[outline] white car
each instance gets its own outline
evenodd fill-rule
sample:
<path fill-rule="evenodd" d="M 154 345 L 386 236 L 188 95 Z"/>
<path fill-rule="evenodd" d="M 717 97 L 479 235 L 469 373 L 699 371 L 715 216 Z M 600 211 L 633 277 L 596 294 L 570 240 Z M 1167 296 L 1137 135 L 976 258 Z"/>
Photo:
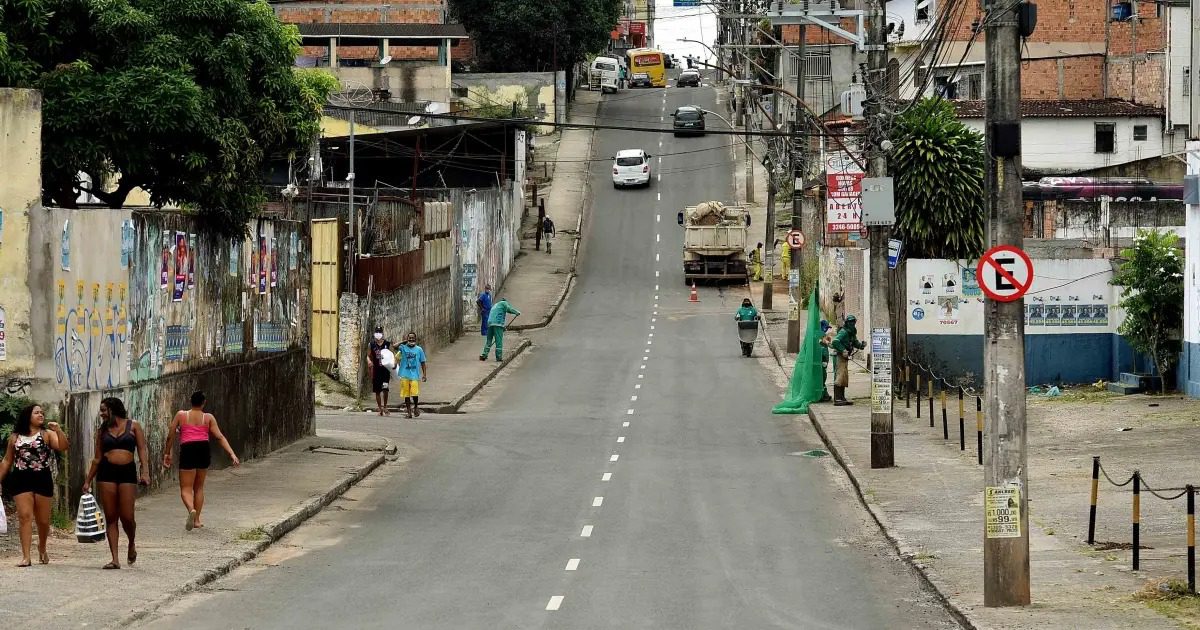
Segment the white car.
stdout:
<path fill-rule="evenodd" d="M 649 186 L 651 181 L 651 173 L 650 160 L 652 156 L 641 149 L 620 150 L 614 157 L 612 175 L 614 188 L 619 188 L 625 186 Z"/>

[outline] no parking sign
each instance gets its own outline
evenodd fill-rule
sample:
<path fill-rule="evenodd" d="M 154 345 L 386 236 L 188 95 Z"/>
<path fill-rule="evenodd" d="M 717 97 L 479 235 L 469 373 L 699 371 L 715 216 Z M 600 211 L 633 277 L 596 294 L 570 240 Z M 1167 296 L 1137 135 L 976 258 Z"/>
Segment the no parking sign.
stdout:
<path fill-rule="evenodd" d="M 1011 245 L 1000 245 L 990 249 L 982 255 L 976 269 L 976 278 L 983 293 L 990 299 L 1001 302 L 1010 302 L 1018 300 L 1026 294 L 1033 282 L 1033 267 L 1031 259 L 1023 250 Z"/>

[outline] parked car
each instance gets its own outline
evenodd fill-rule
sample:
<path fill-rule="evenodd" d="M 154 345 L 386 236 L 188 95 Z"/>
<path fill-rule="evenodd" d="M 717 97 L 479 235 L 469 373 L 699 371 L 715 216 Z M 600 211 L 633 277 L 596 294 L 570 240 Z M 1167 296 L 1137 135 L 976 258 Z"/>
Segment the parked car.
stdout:
<path fill-rule="evenodd" d="M 685 87 L 689 86 L 694 87 L 701 87 L 701 76 L 698 70 L 689 69 L 681 72 L 676 82 L 676 87 Z"/>
<path fill-rule="evenodd" d="M 619 151 L 614 157 L 613 170 L 613 183 L 615 189 L 625 186 L 649 186 L 651 179 L 650 155 L 641 149 L 628 149 Z"/>
<path fill-rule="evenodd" d="M 695 106 L 681 106 L 670 115 L 674 118 L 673 125 L 674 136 L 689 135 L 704 135 L 705 131 L 705 111 Z"/>

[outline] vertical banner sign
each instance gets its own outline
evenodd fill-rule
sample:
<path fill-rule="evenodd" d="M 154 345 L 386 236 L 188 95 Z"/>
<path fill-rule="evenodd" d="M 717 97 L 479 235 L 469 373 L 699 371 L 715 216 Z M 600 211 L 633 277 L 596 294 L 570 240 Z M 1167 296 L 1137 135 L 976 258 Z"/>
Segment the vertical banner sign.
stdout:
<path fill-rule="evenodd" d="M 272 235 L 271 240 L 270 267 L 270 287 L 274 288 L 277 287 L 278 279 L 278 241 L 276 237 Z"/>
<path fill-rule="evenodd" d="M 268 242 L 267 237 L 259 235 L 258 240 L 257 264 L 258 270 L 258 294 L 265 295 L 268 289 L 269 259 Z"/>
<path fill-rule="evenodd" d="M 1021 537 L 1020 524 L 1020 489 L 1016 484 L 998 487 L 990 486 L 985 488 L 985 522 L 986 538 L 1017 538 Z"/>
<path fill-rule="evenodd" d="M 7 342 L 6 337 L 6 314 L 4 308 L 0 306 L 0 361 L 7 361 L 7 350 L 6 346 Z"/>
<path fill-rule="evenodd" d="M 195 269 L 196 258 L 198 254 L 197 249 L 197 234 L 189 234 L 188 239 L 188 258 L 187 281 L 187 287 L 190 289 L 195 287 Z"/>
<path fill-rule="evenodd" d="M 163 230 L 161 236 L 161 251 L 160 274 L 160 289 L 165 289 L 169 286 L 170 266 L 170 231 Z"/>
<path fill-rule="evenodd" d="M 172 302 L 181 302 L 187 285 L 187 267 L 189 258 L 186 232 L 175 232 L 175 261 L 174 284 L 172 296 Z"/>
<path fill-rule="evenodd" d="M 872 413 L 892 413 L 892 359 L 891 336 L 890 328 L 873 328 L 871 335 L 871 389 Z"/>
<path fill-rule="evenodd" d="M 865 176 L 860 167 L 847 156 L 843 154 L 835 154 L 826 161 L 826 194 L 827 228 L 829 232 L 857 232 L 862 229 L 862 181 Z"/>

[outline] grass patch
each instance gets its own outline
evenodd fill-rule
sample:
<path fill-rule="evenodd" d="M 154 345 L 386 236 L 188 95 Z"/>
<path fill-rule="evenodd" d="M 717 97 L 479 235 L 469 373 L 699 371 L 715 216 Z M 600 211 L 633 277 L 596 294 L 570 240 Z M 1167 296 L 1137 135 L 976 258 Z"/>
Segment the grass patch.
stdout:
<path fill-rule="evenodd" d="M 1152 609 L 1191 628 L 1200 628 L 1200 597 L 1190 593 L 1186 581 L 1175 579 L 1165 579 L 1149 581 L 1143 589 L 1134 595 L 1134 599 L 1142 602 Z"/>
<path fill-rule="evenodd" d="M 914 555 L 912 559 L 916 561 L 922 561 L 935 560 L 940 559 L 938 555 L 931 553 L 922 552 Z"/>
<path fill-rule="evenodd" d="M 51 515 L 51 524 L 54 529 L 63 530 L 73 530 L 74 526 L 73 520 L 70 516 L 69 512 L 65 510 L 53 509 Z"/>
<path fill-rule="evenodd" d="M 238 535 L 238 540 L 249 541 L 259 541 L 267 539 L 267 533 L 264 527 L 258 526 L 243 532 Z"/>
<path fill-rule="evenodd" d="M 1049 388 L 1042 388 L 1042 393 L 1029 394 L 1028 399 L 1034 401 L 1043 401 L 1049 403 L 1101 403 L 1109 401 L 1114 398 L 1120 398 L 1120 395 L 1107 390 L 1105 385 L 1099 383 L 1088 386 L 1082 386 L 1070 389 L 1060 388 L 1060 396 L 1046 396 L 1045 391 Z"/>

